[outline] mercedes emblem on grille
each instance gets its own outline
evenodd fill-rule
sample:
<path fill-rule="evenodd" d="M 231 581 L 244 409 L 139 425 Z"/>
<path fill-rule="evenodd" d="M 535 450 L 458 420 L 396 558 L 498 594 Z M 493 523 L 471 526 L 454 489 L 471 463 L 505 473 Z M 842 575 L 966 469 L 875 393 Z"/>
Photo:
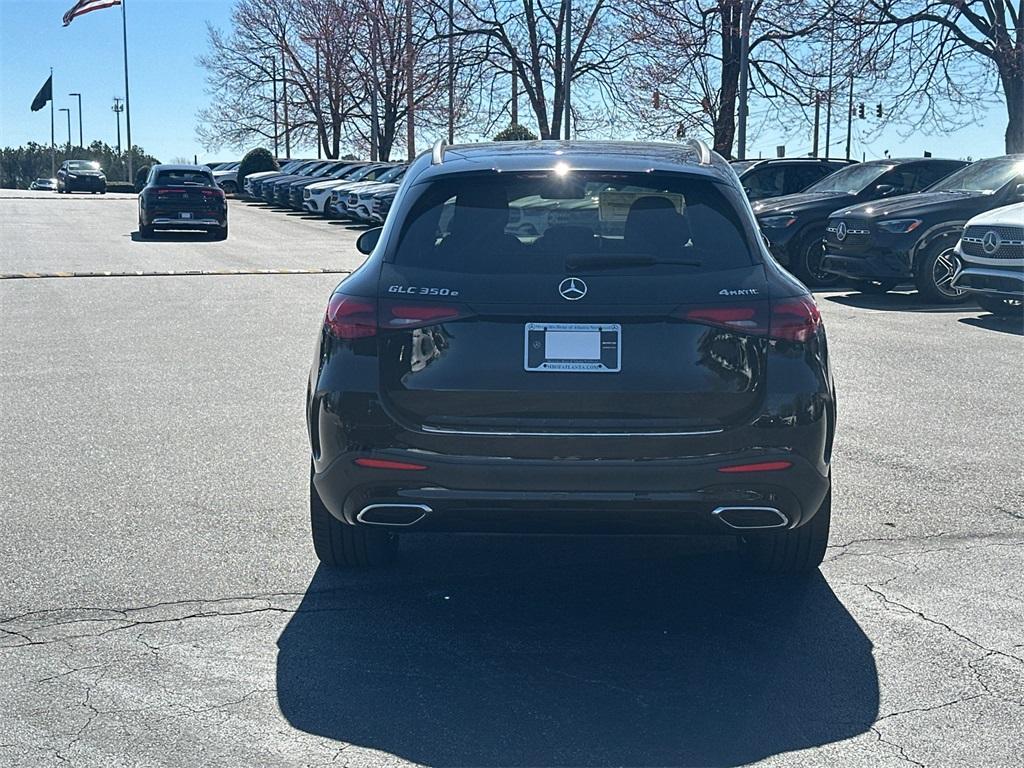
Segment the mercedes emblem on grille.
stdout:
<path fill-rule="evenodd" d="M 574 301 L 581 299 L 586 295 L 588 289 L 586 283 L 581 279 L 574 277 L 569 277 L 560 282 L 558 289 L 561 296 L 567 300 Z"/>
<path fill-rule="evenodd" d="M 847 235 L 847 226 L 845 221 L 841 221 L 838 225 L 836 232 L 836 236 L 838 241 L 844 241 Z"/>
<path fill-rule="evenodd" d="M 990 230 L 982 237 L 982 249 L 987 254 L 994 254 L 1000 247 L 1002 243 L 999 232 L 995 230 Z"/>

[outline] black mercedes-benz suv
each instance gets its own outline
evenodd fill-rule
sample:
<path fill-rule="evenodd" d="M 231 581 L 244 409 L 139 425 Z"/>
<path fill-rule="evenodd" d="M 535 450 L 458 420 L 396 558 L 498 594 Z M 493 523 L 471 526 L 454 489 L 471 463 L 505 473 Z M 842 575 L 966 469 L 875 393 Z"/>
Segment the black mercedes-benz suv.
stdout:
<path fill-rule="evenodd" d="M 395 556 L 398 532 L 442 531 L 557 533 L 730 534 L 756 567 L 775 572 L 812 571 L 824 556 L 830 521 L 831 458 L 837 407 L 824 327 L 813 297 L 768 255 L 737 177 L 727 163 L 701 143 L 659 144 L 542 141 L 436 147 L 410 165 L 384 228 L 366 231 L 357 245 L 370 258 L 331 295 L 317 341 L 306 398 L 311 460 L 310 500 L 313 544 L 321 562 L 336 565 L 383 565 Z M 549 215 L 532 234 L 511 234 L 509 209 L 525 201 L 546 203 Z"/>
<path fill-rule="evenodd" d="M 823 243 L 828 216 L 844 206 L 920 191 L 967 164 L 963 161 L 929 158 L 876 160 L 849 166 L 835 172 L 798 194 L 767 199 L 754 204 L 754 210 L 762 230 L 770 242 L 772 252 L 780 262 L 807 284 L 823 286 L 836 283 L 841 278 L 822 269 Z"/>
<path fill-rule="evenodd" d="M 900 282 L 912 279 L 922 296 L 931 302 L 954 303 L 969 300 L 970 294 L 952 283 L 959 264 L 954 250 L 967 220 L 983 212 L 1024 200 L 1024 153 L 980 160 L 939 181 L 924 192 L 869 204 L 860 204 L 838 210 L 829 218 L 822 269 L 853 280 L 866 291 L 881 293 L 892 289 Z"/>

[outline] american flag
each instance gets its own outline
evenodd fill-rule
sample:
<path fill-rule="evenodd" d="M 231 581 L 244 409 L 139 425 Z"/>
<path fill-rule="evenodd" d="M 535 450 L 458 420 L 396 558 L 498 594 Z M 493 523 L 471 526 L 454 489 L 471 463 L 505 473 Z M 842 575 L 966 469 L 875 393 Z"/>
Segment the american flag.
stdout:
<path fill-rule="evenodd" d="M 121 0 L 78 0 L 71 9 L 66 12 L 63 17 L 63 26 L 68 26 L 74 18 L 96 10 L 107 8 L 121 4 Z"/>

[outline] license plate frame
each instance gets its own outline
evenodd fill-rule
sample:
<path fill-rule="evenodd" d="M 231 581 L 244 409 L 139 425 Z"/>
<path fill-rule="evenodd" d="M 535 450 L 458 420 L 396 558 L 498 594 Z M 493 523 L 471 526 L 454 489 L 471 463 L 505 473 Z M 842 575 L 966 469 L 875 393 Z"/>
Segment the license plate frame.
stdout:
<path fill-rule="evenodd" d="M 617 323 L 575 323 L 531 322 L 524 325 L 524 370 L 530 372 L 616 373 L 621 371 L 621 325 Z"/>

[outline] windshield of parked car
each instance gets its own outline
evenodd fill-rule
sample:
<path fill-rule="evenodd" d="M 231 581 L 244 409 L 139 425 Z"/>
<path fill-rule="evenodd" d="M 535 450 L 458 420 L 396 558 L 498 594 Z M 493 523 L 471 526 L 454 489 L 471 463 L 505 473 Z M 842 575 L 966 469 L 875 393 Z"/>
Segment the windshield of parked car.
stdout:
<path fill-rule="evenodd" d="M 1016 155 L 980 160 L 965 167 L 941 180 L 931 187 L 928 191 L 945 192 L 957 192 L 992 193 L 998 190 L 1018 176 L 1024 176 L 1024 155 Z"/>
<path fill-rule="evenodd" d="M 347 178 L 348 181 L 360 181 L 372 173 L 380 170 L 381 166 L 377 165 L 369 165 L 360 169 Z"/>
<path fill-rule="evenodd" d="M 70 161 L 68 164 L 68 170 L 99 170 L 100 166 L 97 162 L 80 160 L 75 161 Z"/>
<path fill-rule="evenodd" d="M 845 167 L 827 176 L 804 190 L 805 193 L 827 194 L 855 194 L 859 193 L 894 166 L 890 164 L 879 164 L 865 163 Z"/>
<path fill-rule="evenodd" d="M 405 166 L 397 166 L 397 167 L 390 169 L 378 176 L 376 180 L 380 182 L 392 182 L 401 178 L 407 167 Z"/>
<path fill-rule="evenodd" d="M 346 178 L 364 166 L 360 164 L 347 164 L 338 167 L 329 174 L 327 178 L 336 179 Z"/>
<path fill-rule="evenodd" d="M 168 170 L 159 170 L 154 179 L 154 185 L 162 186 L 189 185 L 216 186 L 211 172 L 197 169 L 170 169 Z"/>
<path fill-rule="evenodd" d="M 730 163 L 733 169 L 738 175 L 742 173 L 753 165 L 759 161 L 753 160 L 747 161 L 734 161 Z"/>
<path fill-rule="evenodd" d="M 564 274 L 568 268 L 585 274 L 588 269 L 614 269 L 618 275 L 639 272 L 715 271 L 751 265 L 753 252 L 735 208 L 711 180 L 679 174 L 641 174 L 579 171 L 563 175 L 553 172 L 455 175 L 412 188 L 415 199 L 404 222 L 394 260 L 398 264 L 448 271 L 465 271 L 486 274 L 539 273 Z"/>

